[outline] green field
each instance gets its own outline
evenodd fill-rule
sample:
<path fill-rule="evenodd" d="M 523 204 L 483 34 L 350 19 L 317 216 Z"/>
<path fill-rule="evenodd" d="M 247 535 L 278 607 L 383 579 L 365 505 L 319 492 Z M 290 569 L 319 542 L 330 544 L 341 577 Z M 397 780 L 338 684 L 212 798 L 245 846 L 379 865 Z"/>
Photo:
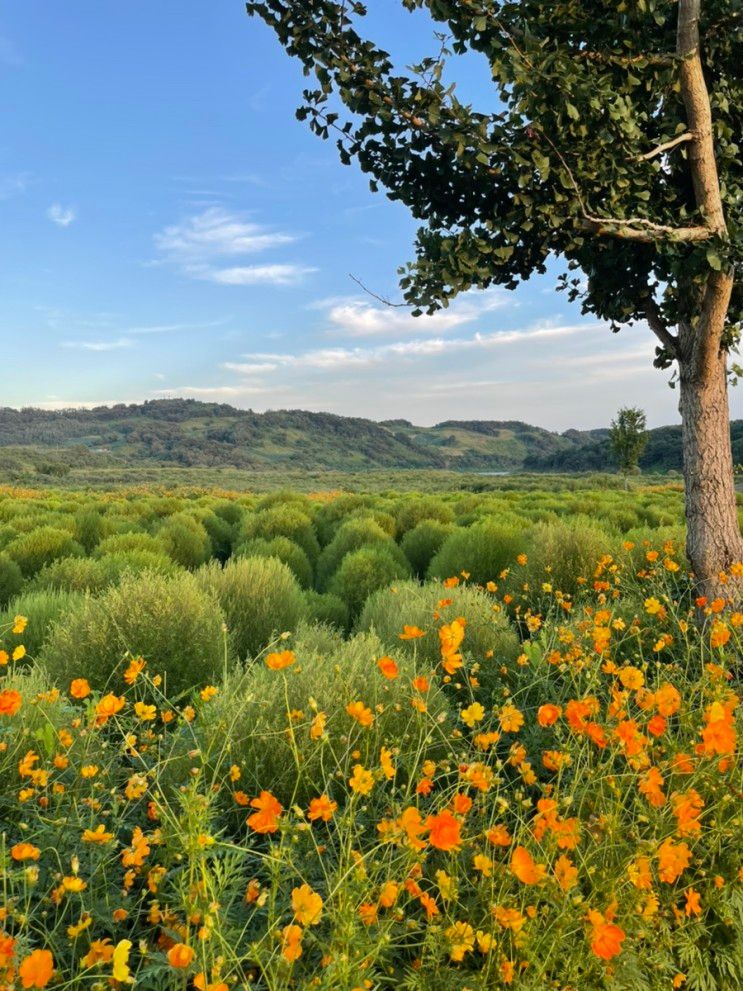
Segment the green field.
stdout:
<path fill-rule="evenodd" d="M 139 467 L 128 476 L 112 467 L 53 487 L 0 489 L 0 858 L 3 874 L 0 986 L 100 988 L 130 984 L 149 989 L 485 991 L 492 988 L 736 989 L 743 979 L 738 675 L 743 616 L 724 601 L 697 602 L 683 554 L 682 491 L 677 483 L 624 485 L 616 476 L 481 476 L 438 472 L 297 474 Z"/>

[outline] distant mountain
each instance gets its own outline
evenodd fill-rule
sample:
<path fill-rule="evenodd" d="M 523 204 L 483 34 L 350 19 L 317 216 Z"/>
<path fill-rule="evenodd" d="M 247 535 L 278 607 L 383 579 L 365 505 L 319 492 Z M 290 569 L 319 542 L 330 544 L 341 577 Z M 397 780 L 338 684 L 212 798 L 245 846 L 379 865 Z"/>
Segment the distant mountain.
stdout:
<path fill-rule="evenodd" d="M 479 471 L 577 471 L 610 470 L 612 466 L 607 430 L 553 432 L 518 421 L 444 421 L 432 427 L 419 427 L 404 419 L 377 421 L 297 410 L 270 411 L 263 414 L 184 398 L 82 410 L 0 409 L 0 447 L 4 447 L 3 463 L 45 464 L 52 474 L 56 463 L 69 462 L 105 465 L 139 463 L 193 466 L 227 466 L 257 469 L 275 467 L 348 470 L 379 468 L 422 468 Z M 652 430 L 642 466 L 648 472 L 681 468 L 680 428 L 673 426 Z M 743 421 L 732 422 L 735 461 L 743 462 Z"/>

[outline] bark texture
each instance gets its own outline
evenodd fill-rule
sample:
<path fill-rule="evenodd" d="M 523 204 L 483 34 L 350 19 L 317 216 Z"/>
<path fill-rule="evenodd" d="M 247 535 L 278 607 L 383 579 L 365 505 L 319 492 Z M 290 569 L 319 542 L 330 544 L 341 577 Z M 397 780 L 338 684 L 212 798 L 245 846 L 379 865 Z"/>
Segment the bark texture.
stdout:
<path fill-rule="evenodd" d="M 732 287 L 732 278 L 723 279 L 718 311 L 703 315 L 695 329 L 702 345 L 717 338 L 717 347 L 698 346 L 680 358 L 679 367 L 687 530 L 687 554 L 700 584 L 700 592 L 712 597 L 739 595 L 738 583 L 722 584 L 718 576 L 736 562 L 743 561 L 743 542 L 738 521 L 730 435 L 726 355 L 719 345 L 719 334 L 716 328 L 703 325 L 705 319 L 718 318 Z"/>
<path fill-rule="evenodd" d="M 730 432 L 727 374 L 727 355 L 723 345 L 726 320 L 733 286 L 732 271 L 710 272 L 695 312 L 679 325 L 674 351 L 679 367 L 687 528 L 687 554 L 700 583 L 700 591 L 709 595 L 740 596 L 740 588 L 720 583 L 719 575 L 735 562 L 743 561 L 743 542 L 738 521 Z M 728 238 L 715 156 L 711 107 L 701 58 L 699 28 L 702 0 L 679 0 L 677 54 L 681 58 L 680 83 L 689 126 L 688 160 L 697 204 L 711 237 Z"/>

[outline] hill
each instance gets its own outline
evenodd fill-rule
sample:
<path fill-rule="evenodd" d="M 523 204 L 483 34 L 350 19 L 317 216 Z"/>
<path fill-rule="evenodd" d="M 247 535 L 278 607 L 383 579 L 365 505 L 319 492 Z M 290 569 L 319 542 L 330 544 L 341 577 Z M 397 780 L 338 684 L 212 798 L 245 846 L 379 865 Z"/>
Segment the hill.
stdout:
<path fill-rule="evenodd" d="M 420 427 L 402 419 L 377 422 L 365 419 L 297 410 L 281 410 L 262 413 L 188 399 L 168 399 L 136 404 L 56 411 L 0 408 L 1 465 L 8 470 L 25 468 L 48 474 L 64 473 L 66 465 L 112 467 L 128 463 L 196 467 L 229 467 L 258 470 L 285 467 L 316 470 L 417 469 L 493 472 L 530 471 L 578 472 L 612 469 L 606 429 L 557 433 L 518 421 L 444 421 L 432 427 Z M 680 427 L 671 426 L 652 430 L 641 467 L 648 472 L 681 469 Z M 743 421 L 734 421 L 732 427 L 736 461 L 743 461 Z"/>

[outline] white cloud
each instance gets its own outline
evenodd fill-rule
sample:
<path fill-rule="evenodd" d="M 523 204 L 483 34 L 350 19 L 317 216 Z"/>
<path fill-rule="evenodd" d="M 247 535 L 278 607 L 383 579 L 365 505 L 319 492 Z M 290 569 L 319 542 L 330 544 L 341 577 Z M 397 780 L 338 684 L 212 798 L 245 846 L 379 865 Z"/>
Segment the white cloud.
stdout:
<path fill-rule="evenodd" d="M 47 211 L 47 216 L 50 221 L 59 226 L 65 228 L 71 225 L 76 220 L 76 213 L 74 209 L 70 207 L 64 207 L 58 203 L 53 203 Z"/>
<path fill-rule="evenodd" d="M 367 367 L 403 360 L 451 355 L 472 350 L 496 348 L 528 341 L 564 337 L 594 329 L 597 325 L 579 324 L 575 325 L 538 325 L 530 329 L 498 332 L 487 334 L 478 333 L 468 338 L 432 338 L 410 341 L 402 341 L 370 347 L 342 347 L 317 349 L 297 354 L 285 353 L 253 353 L 244 355 L 246 362 L 227 362 L 221 367 L 239 374 L 252 376 L 284 369 L 302 368 L 320 370 L 330 370 Z"/>
<path fill-rule="evenodd" d="M 433 333 L 445 333 L 449 330 L 475 321 L 484 314 L 507 305 L 514 306 L 503 291 L 489 290 L 462 296 L 448 307 L 430 315 L 412 316 L 411 308 L 372 303 L 360 297 L 336 297 L 318 301 L 307 307 L 313 309 L 327 309 L 327 319 L 332 333 L 355 337 L 367 337 L 391 335 L 412 335 Z"/>
<path fill-rule="evenodd" d="M 237 258 L 260 253 L 294 243 L 297 239 L 296 235 L 274 230 L 250 220 L 244 215 L 230 212 L 221 207 L 211 207 L 161 231 L 153 238 L 162 262 L 175 266 L 188 276 L 222 285 L 241 286 L 264 284 L 284 286 L 296 284 L 317 269 L 293 263 L 274 263 L 259 265 L 239 265 L 222 267 L 219 263 L 228 258 Z"/>
<path fill-rule="evenodd" d="M 69 340 L 60 343 L 60 347 L 93 352 L 106 352 L 124 349 L 131 347 L 133 343 L 130 339 L 123 337 L 113 340 L 94 341 L 80 340 Z"/>
<path fill-rule="evenodd" d="M 152 395 L 164 398 L 194 398 L 206 401 L 211 400 L 237 399 L 253 395 L 265 395 L 275 391 L 269 388 L 239 386 L 182 386 L 175 388 L 154 390 Z"/>
<path fill-rule="evenodd" d="M 217 270 L 209 272 L 202 277 L 218 284 L 237 286 L 264 284 L 281 286 L 294 285 L 301 281 L 306 275 L 316 272 L 317 268 L 292 264 L 266 264 L 268 265 L 243 266 Z"/>
<path fill-rule="evenodd" d="M 200 261 L 210 260 L 218 256 L 235 256 L 263 251 L 295 241 L 296 237 L 280 232 L 274 232 L 239 215 L 215 206 L 189 218 L 180 223 L 166 228 L 155 236 L 156 247 L 166 257 Z"/>

